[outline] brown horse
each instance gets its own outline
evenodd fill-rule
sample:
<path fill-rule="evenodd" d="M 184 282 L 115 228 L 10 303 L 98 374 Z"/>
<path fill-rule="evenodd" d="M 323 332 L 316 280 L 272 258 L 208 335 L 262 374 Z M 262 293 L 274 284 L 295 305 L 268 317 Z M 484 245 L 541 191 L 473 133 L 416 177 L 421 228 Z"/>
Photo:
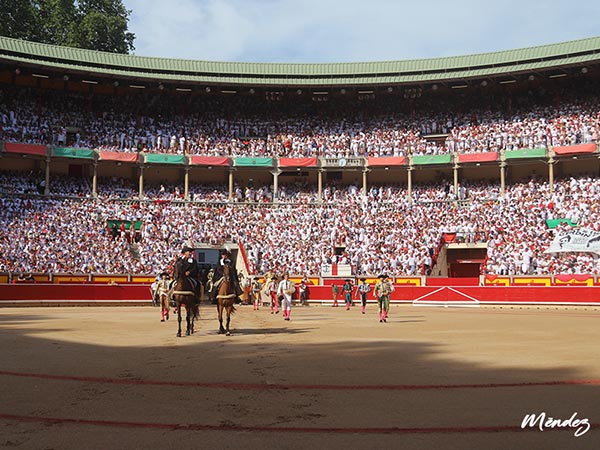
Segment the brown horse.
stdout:
<path fill-rule="evenodd" d="M 230 317 L 236 311 L 234 304 L 237 296 L 232 278 L 231 277 L 230 268 L 229 264 L 224 264 L 223 279 L 219 287 L 216 298 L 217 298 L 217 308 L 219 320 L 219 334 L 223 334 L 230 335 Z M 227 316 L 225 329 L 223 326 L 223 312 L 225 309 Z"/>
<path fill-rule="evenodd" d="M 177 337 L 181 337 L 181 305 L 185 306 L 186 310 L 186 323 L 187 321 L 186 335 L 190 335 L 194 333 L 194 320 L 199 317 L 199 305 L 190 279 L 182 274 L 176 278 L 172 293 L 172 297 L 176 304 L 178 320 L 178 328 Z"/>

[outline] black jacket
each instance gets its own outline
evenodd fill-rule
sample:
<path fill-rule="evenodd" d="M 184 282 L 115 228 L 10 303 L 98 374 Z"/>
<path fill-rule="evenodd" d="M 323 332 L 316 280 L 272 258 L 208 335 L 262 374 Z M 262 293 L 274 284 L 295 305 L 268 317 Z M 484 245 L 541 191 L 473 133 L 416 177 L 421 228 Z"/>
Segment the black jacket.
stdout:
<path fill-rule="evenodd" d="M 188 258 L 179 257 L 175 264 L 174 277 L 175 279 L 181 274 L 185 275 L 186 272 L 189 272 L 188 276 L 196 281 L 198 279 L 199 269 L 196 261 L 192 258 L 186 259 Z"/>

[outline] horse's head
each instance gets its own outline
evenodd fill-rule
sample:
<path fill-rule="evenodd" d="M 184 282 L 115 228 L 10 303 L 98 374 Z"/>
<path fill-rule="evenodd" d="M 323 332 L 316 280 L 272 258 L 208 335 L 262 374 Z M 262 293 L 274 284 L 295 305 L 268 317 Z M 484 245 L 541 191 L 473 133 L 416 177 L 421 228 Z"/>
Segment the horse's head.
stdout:
<path fill-rule="evenodd" d="M 225 280 L 229 281 L 230 279 L 230 266 L 227 262 L 223 267 L 223 276 Z"/>
<path fill-rule="evenodd" d="M 175 278 L 175 284 L 174 286 L 176 291 L 187 291 L 192 290 L 191 282 L 190 281 L 188 277 L 183 273 L 179 273 Z"/>

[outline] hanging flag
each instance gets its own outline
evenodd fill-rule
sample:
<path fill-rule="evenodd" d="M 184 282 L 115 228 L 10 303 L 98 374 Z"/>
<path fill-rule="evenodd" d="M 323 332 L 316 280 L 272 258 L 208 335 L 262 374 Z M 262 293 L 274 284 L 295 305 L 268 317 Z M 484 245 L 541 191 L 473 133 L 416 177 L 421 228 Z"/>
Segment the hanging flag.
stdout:
<path fill-rule="evenodd" d="M 600 255 L 600 232 L 584 228 L 576 228 L 557 233 L 549 248 L 543 252 L 545 253 L 578 252 L 595 253 Z"/>

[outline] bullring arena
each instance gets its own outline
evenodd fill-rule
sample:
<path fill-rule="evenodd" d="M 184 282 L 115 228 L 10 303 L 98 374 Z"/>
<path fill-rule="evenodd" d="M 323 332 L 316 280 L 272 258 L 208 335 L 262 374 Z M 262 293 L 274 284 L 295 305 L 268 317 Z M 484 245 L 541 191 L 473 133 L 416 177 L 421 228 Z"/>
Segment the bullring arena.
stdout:
<path fill-rule="evenodd" d="M 175 338 L 175 321 L 160 323 L 157 307 L 131 307 L 9 308 L 1 310 L 2 444 L 8 448 L 102 449 L 107 448 L 407 448 L 553 448 L 588 449 L 597 447 L 600 370 L 597 354 L 599 308 L 531 307 L 434 308 L 393 305 L 388 323 L 378 322 L 375 305 L 369 304 L 365 316 L 354 306 L 350 311 L 323 306 L 294 307 L 289 323 L 264 308 L 254 312 L 251 306 L 240 306 L 233 319 L 232 337 L 217 335 L 216 313 L 212 305 L 203 305 L 194 336 Z M 588 420 L 592 429 L 575 438 L 577 427 L 553 428 L 520 428 L 526 415 L 543 413 L 562 422 L 574 416 Z"/>
<path fill-rule="evenodd" d="M 450 449 L 589 449 L 599 447 L 600 363 L 598 357 L 600 302 L 600 154 L 599 150 L 600 38 L 487 54 L 428 60 L 336 65 L 238 64 L 158 59 L 76 50 L 0 37 L 0 431 L 0 446 L 21 449 L 203 448 Z M 192 248 L 204 276 L 217 266 L 220 250 L 227 249 L 243 281 L 257 277 L 264 284 L 287 273 L 297 286 L 307 279 L 309 296 L 304 306 L 295 292 L 290 321 L 270 310 L 265 293 L 258 305 L 238 303 L 229 336 L 219 335 L 216 307 L 204 297 L 193 335 L 176 338 L 176 316 L 161 323 L 159 309 L 153 305 L 149 287 L 162 272 L 172 275 L 183 246 Z M 386 323 L 381 318 L 372 290 L 363 315 L 355 295 L 350 308 L 332 308 L 333 287 L 365 279 L 373 288 L 380 274 L 389 274 L 395 287 Z"/>

